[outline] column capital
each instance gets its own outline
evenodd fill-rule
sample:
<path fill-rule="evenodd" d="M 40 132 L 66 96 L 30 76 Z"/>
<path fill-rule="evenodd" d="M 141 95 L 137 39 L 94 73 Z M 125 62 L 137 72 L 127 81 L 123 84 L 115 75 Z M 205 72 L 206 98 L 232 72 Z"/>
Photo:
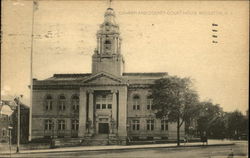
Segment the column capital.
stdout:
<path fill-rule="evenodd" d="M 110 91 L 112 92 L 110 93 L 118 93 L 118 90 L 114 89 Z"/>
<path fill-rule="evenodd" d="M 86 91 L 88 92 L 86 93 L 89 93 L 93 94 L 94 92 L 94 90 L 90 89 Z"/>

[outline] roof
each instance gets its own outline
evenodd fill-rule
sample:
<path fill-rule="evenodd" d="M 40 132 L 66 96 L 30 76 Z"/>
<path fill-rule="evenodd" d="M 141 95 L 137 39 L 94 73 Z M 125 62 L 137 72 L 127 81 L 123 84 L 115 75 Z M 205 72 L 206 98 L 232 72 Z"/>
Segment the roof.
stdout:
<path fill-rule="evenodd" d="M 11 106 L 9 107 L 13 110 L 16 109 L 17 104 L 12 100 L 0 100 L 2 101 L 2 105 L 6 105 Z M 21 103 L 20 104 L 21 109 L 29 109 L 29 106 L 25 105 L 27 104 Z M 1 110 L 1 106 L 0 104 L 0 108 Z"/>
<path fill-rule="evenodd" d="M 168 74 L 165 72 L 157 72 L 153 73 L 155 72 L 145 73 L 140 73 L 136 72 L 138 73 L 123 73 L 123 76 L 164 76 Z"/>
<path fill-rule="evenodd" d="M 78 74 L 55 74 L 51 77 L 44 80 L 34 80 L 34 85 L 69 85 L 67 84 L 73 85 L 77 85 L 82 81 L 86 80 L 90 77 L 94 75 L 90 73 L 80 73 Z M 162 78 L 167 76 L 169 75 L 165 72 L 151 72 L 141 73 L 135 72 L 133 73 L 123 73 L 121 78 L 128 82 L 130 84 L 151 84 L 157 79 Z"/>
<path fill-rule="evenodd" d="M 64 77 L 71 77 L 69 78 L 74 77 L 84 77 L 89 76 L 92 74 L 90 73 L 82 73 L 78 74 L 54 74 L 53 77 L 61 78 Z"/>
<path fill-rule="evenodd" d="M 49 79 L 44 79 L 46 80 L 63 79 L 64 79 L 68 80 L 82 78 L 80 79 L 87 77 L 91 75 L 91 73 L 80 73 L 78 74 L 54 74 L 53 77 L 47 78 Z M 165 72 L 161 72 L 151 73 L 153 72 L 147 73 L 140 73 L 136 72 L 134 73 L 123 73 L 122 76 L 125 77 L 163 77 L 167 75 L 167 73 Z"/>
<path fill-rule="evenodd" d="M 91 75 L 91 73 L 81 73 L 77 74 L 54 74 L 53 77 L 51 77 L 47 79 L 44 79 L 48 81 L 53 80 L 81 80 Z"/>

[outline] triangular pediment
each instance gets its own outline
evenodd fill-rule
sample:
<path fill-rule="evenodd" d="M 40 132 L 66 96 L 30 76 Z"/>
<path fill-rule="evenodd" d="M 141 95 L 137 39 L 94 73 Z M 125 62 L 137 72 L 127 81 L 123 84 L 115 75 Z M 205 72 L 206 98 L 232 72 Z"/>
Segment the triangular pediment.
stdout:
<path fill-rule="evenodd" d="M 123 79 L 108 73 L 104 72 L 100 72 L 96 74 L 94 74 L 92 75 L 82 81 L 85 84 L 95 84 L 99 85 L 112 84 L 121 84 L 126 83 Z"/>

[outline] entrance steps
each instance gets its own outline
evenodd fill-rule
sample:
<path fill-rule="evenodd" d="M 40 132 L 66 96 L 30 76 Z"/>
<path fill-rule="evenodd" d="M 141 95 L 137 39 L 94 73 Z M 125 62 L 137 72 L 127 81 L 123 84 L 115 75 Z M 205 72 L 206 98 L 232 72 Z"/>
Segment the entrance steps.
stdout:
<path fill-rule="evenodd" d="M 107 145 L 109 144 L 109 135 L 107 134 L 99 134 L 95 135 L 91 137 L 87 138 L 87 136 L 82 143 L 82 145 L 94 146 Z"/>
<path fill-rule="evenodd" d="M 93 139 L 108 139 L 108 134 L 98 134 L 94 136 Z"/>

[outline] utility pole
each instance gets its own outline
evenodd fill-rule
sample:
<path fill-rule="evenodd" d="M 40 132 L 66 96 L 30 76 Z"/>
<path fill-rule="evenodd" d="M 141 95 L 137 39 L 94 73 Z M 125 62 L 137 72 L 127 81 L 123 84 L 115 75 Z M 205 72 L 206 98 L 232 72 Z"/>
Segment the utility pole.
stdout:
<path fill-rule="evenodd" d="M 17 130 L 17 148 L 16 152 L 19 153 L 20 137 L 20 102 L 18 99 L 18 114 L 17 121 L 18 119 L 18 124 L 17 127 L 18 125 Z"/>
<path fill-rule="evenodd" d="M 18 121 L 17 126 L 17 146 L 16 153 L 19 153 L 20 139 L 20 102 L 21 104 L 20 99 L 19 97 L 17 97 L 13 100 L 16 102 L 17 106 L 17 123 Z M 22 99 L 23 95 L 20 95 L 20 96 Z"/>
<path fill-rule="evenodd" d="M 33 2 L 32 7 L 33 5 L 32 12 L 32 20 L 31 37 L 31 44 L 30 61 L 30 103 L 29 120 L 29 141 L 31 141 L 32 135 L 32 101 L 33 93 L 32 95 L 33 89 L 33 52 L 34 30 L 34 15 L 36 10 L 38 10 L 38 2 L 37 0 L 33 0 Z"/>
<path fill-rule="evenodd" d="M 11 158 L 11 151 L 12 153 L 11 148 L 11 140 L 12 142 L 11 134 L 12 136 L 11 130 L 14 128 L 10 126 L 8 127 L 9 131 L 9 143 L 10 155 Z M 8 117 L 10 117 L 9 115 Z"/>

